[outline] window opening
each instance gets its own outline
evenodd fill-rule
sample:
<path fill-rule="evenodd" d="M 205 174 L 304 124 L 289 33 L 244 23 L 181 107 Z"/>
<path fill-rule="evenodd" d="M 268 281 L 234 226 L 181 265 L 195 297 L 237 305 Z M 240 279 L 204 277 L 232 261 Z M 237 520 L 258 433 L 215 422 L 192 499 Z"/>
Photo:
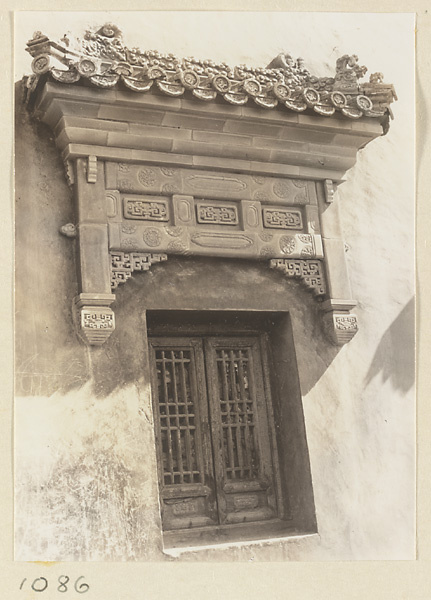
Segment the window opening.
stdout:
<path fill-rule="evenodd" d="M 244 540 L 253 540 L 316 532 L 316 524 L 308 450 L 291 323 L 288 313 L 240 311 L 199 311 L 155 310 L 146 312 L 147 320 L 160 500 L 164 545 L 171 548 Z"/>
<path fill-rule="evenodd" d="M 163 526 L 165 530 L 260 521 L 277 517 L 277 512 L 273 460 L 271 454 L 268 406 L 263 376 L 262 352 L 259 337 L 187 338 L 149 338 L 153 354 L 156 427 L 158 444 Z"/>

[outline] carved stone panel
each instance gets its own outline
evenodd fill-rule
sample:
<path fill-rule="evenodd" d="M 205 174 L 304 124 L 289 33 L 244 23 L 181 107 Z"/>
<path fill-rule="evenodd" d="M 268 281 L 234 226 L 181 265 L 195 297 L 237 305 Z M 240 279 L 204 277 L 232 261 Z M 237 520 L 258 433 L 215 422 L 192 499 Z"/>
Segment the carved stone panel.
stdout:
<path fill-rule="evenodd" d="M 197 171 L 192 169 L 108 162 L 106 162 L 106 175 L 107 187 L 118 190 L 123 193 L 163 195 L 189 195 L 204 199 L 229 200 L 254 200 L 268 204 L 307 205 L 313 201 L 313 182 L 297 179 L 258 175 L 241 174 L 201 170 Z"/>
<path fill-rule="evenodd" d="M 167 200 L 158 196 L 152 197 L 141 197 L 135 198 L 131 196 L 124 196 L 124 217 L 127 219 L 135 219 L 145 221 L 169 222 L 169 208 Z"/>
<path fill-rule="evenodd" d="M 198 202 L 196 204 L 197 222 L 201 224 L 233 225 L 237 225 L 239 221 L 238 218 L 238 210 L 235 205 L 219 204 Z"/>
<path fill-rule="evenodd" d="M 263 208 L 263 225 L 265 228 L 286 229 L 292 229 L 301 230 L 303 226 L 301 211 L 278 207 L 276 208 Z"/>

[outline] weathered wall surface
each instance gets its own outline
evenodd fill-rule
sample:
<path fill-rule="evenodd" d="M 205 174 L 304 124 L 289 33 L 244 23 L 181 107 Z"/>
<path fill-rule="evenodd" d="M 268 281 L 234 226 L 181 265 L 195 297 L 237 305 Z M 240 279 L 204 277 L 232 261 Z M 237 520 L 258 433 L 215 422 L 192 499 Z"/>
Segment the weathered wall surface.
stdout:
<path fill-rule="evenodd" d="M 291 310 L 308 441 L 319 536 L 183 553 L 182 560 L 300 560 L 413 558 L 414 546 L 414 319 L 412 149 L 408 60 L 401 56 L 396 69 L 387 56 L 383 65 L 372 57 L 376 35 L 386 35 L 387 48 L 406 39 L 404 27 L 394 20 L 391 30 L 382 34 L 379 20 L 365 19 L 359 32 L 352 21 L 343 29 L 329 32 L 315 19 L 308 20 L 307 47 L 295 19 L 283 29 L 265 14 L 258 27 L 272 27 L 273 38 L 263 50 L 262 41 L 250 47 L 250 31 L 223 29 L 223 47 L 206 48 L 207 38 L 201 49 L 169 47 L 161 23 L 155 20 L 149 30 L 150 39 L 159 33 L 159 50 L 207 56 L 235 63 L 263 64 L 288 45 L 305 53 L 306 46 L 315 60 L 314 70 L 322 72 L 340 53 L 356 51 L 372 71 L 384 70 L 387 81 L 394 82 L 400 99 L 393 109 L 397 117 L 387 137 L 376 140 L 359 153 L 358 161 L 338 191 L 353 297 L 358 300 L 359 333 L 342 349 L 331 347 L 322 335 L 316 304 L 301 286 L 259 264 L 211 259 L 171 259 L 146 273 L 138 274 L 116 292 L 117 332 L 101 348 L 87 348 L 76 338 L 72 318 L 72 299 L 77 293 L 74 241 L 58 234 L 61 225 L 74 221 L 72 194 L 65 181 L 63 166 L 48 129 L 29 120 L 17 93 L 16 182 L 16 337 L 15 506 L 16 556 L 17 560 L 171 560 L 162 552 L 152 416 L 149 382 L 142 376 L 146 353 L 141 315 L 146 308 L 211 308 Z M 367 46 L 359 40 L 361 31 L 371 40 Z"/>

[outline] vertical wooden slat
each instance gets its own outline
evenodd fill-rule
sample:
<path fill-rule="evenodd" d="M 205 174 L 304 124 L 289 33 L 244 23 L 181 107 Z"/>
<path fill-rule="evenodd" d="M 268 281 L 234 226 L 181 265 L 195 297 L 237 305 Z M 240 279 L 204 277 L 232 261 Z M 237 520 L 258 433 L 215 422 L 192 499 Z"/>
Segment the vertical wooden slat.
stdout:
<path fill-rule="evenodd" d="M 182 455 L 181 433 L 181 429 L 179 413 L 178 395 L 175 364 L 176 366 L 175 352 L 171 349 L 172 376 L 173 391 L 175 406 L 176 435 L 177 461 L 177 467 L 179 472 L 180 478 L 180 483 L 184 483 L 184 477 Z"/>
<path fill-rule="evenodd" d="M 243 412 L 244 422 L 239 425 L 240 429 L 240 435 L 239 446 L 240 450 L 241 464 L 249 468 L 251 464 L 250 455 L 249 442 L 247 438 L 248 436 L 248 426 L 247 403 L 247 396 L 244 381 L 244 377 L 243 354 L 242 350 L 239 350 L 238 373 L 241 397 L 243 402 L 244 408 Z M 242 434 L 244 434 L 245 448 L 245 453 L 246 459 L 244 459 L 241 440 Z M 241 474 L 242 478 L 244 475 L 244 469 L 242 469 Z"/>
<path fill-rule="evenodd" d="M 240 468 L 238 472 L 241 480 L 244 476 L 244 466 L 243 453 L 241 441 L 241 433 L 242 425 L 240 417 L 241 415 L 240 403 L 242 402 L 244 397 L 241 393 L 241 385 L 239 382 L 240 388 L 240 396 L 238 397 L 236 385 L 237 381 L 237 377 L 234 371 L 234 380 L 233 384 L 235 388 L 236 400 L 236 415 L 237 423 L 235 429 L 236 445 L 237 451 L 238 465 Z M 235 360 L 238 366 L 238 377 L 240 380 L 240 366 L 242 359 L 242 353 L 239 349 L 238 355 L 238 359 Z"/>
<path fill-rule="evenodd" d="M 173 482 L 173 461 L 171 444 L 172 442 L 169 412 L 168 399 L 168 392 L 166 370 L 165 357 L 165 353 L 162 349 L 161 354 L 162 378 L 163 381 L 164 397 L 166 407 L 167 417 L 166 421 L 167 425 L 167 437 L 168 459 L 168 466 L 170 473 L 171 484 Z"/>
<path fill-rule="evenodd" d="M 252 434 L 250 439 L 252 440 L 254 453 L 260 464 L 254 465 L 255 473 L 258 476 L 261 469 L 260 462 L 262 458 L 260 454 L 260 447 L 258 437 L 258 409 L 257 386 L 255 382 L 254 361 L 253 351 L 249 351 L 248 371 L 249 377 L 250 396 L 252 401 L 253 411 L 253 424 L 250 428 Z M 258 366 L 258 360 L 260 357 L 256 356 L 256 369 L 258 369 L 256 373 L 260 382 L 262 377 L 261 370 Z M 266 425 L 264 429 L 268 429 Z"/>
<path fill-rule="evenodd" d="M 180 381 L 182 392 L 182 399 L 184 404 L 186 421 L 187 425 L 185 433 L 185 444 L 187 460 L 187 467 L 190 472 L 190 482 L 193 482 L 194 478 L 195 462 L 192 457 L 191 444 L 190 417 L 189 409 L 187 401 L 187 387 L 185 369 L 184 353 L 181 349 L 180 354 L 181 363 L 180 361 Z"/>
<path fill-rule="evenodd" d="M 253 403 L 249 402 L 252 406 L 251 414 L 247 412 L 247 394 L 244 383 L 244 372 L 242 363 L 241 365 L 241 369 L 240 382 L 241 388 L 243 392 L 245 400 L 245 423 L 244 432 L 245 450 L 247 458 L 247 464 L 250 470 L 250 476 L 253 476 L 253 463 L 252 450 L 250 446 L 251 433 L 250 428 L 250 424 L 248 421 L 250 415 L 252 420 L 254 416 Z M 247 374 L 249 382 L 249 390 L 250 400 L 252 400 L 250 386 L 249 366 L 249 362 L 247 362 Z M 248 351 L 247 353 L 247 359 L 248 357 Z"/>
<path fill-rule="evenodd" d="M 232 421 L 231 402 L 229 399 L 229 381 L 228 381 L 225 389 L 227 392 L 226 398 L 228 410 L 227 411 L 227 422 L 225 425 L 226 430 L 229 462 L 229 466 L 232 479 L 235 478 L 235 470 L 234 472 L 235 463 L 233 447 L 233 443 L 231 425 Z M 225 365 L 225 352 L 226 351 L 222 350 L 223 362 L 223 372 L 224 376 L 227 380 Z M 232 381 L 232 365 L 230 360 L 228 364 L 230 365 L 230 381 Z M 233 401 L 233 391 L 231 386 L 232 395 L 231 397 Z"/>

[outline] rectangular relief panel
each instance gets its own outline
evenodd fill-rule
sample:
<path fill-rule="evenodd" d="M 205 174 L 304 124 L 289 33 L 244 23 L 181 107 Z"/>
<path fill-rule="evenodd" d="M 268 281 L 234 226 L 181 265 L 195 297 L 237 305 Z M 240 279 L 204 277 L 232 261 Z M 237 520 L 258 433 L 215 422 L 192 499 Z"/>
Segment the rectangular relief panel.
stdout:
<path fill-rule="evenodd" d="M 169 209 L 168 198 L 164 198 L 159 196 L 123 196 L 123 203 L 124 217 L 127 219 L 133 219 L 145 221 L 165 222 L 169 222 Z"/>
<path fill-rule="evenodd" d="M 236 225 L 239 223 L 238 210 L 237 206 L 233 204 L 228 204 L 219 202 L 215 203 L 201 202 L 196 202 L 196 219 L 198 224 L 223 225 Z"/>
<path fill-rule="evenodd" d="M 254 175 L 242 173 L 236 173 L 139 164 L 106 162 L 106 187 L 118 190 L 123 193 L 128 193 L 162 195 L 172 195 L 176 194 L 189 195 L 204 199 L 214 199 L 227 201 L 234 200 L 238 201 L 243 200 L 256 201 L 266 204 L 285 204 L 302 206 L 315 203 L 314 182 L 301 179 L 268 176 L 259 174 Z"/>
<path fill-rule="evenodd" d="M 266 228 L 285 229 L 303 230 L 303 224 L 302 215 L 299 210 L 295 210 L 288 208 L 284 208 L 277 206 L 279 207 L 265 207 L 262 209 L 263 213 L 263 226 Z"/>
<path fill-rule="evenodd" d="M 164 195 L 123 193 L 118 190 L 106 190 L 106 197 L 109 228 L 109 247 L 111 251 L 132 252 L 162 252 L 168 254 L 177 254 L 256 259 L 266 260 L 280 258 L 323 258 L 322 247 L 318 226 L 304 212 L 304 208 L 294 208 L 290 205 L 267 205 L 255 200 L 227 201 L 214 198 L 208 199 L 181 194 Z M 314 208 L 310 205 L 305 208 Z"/>

